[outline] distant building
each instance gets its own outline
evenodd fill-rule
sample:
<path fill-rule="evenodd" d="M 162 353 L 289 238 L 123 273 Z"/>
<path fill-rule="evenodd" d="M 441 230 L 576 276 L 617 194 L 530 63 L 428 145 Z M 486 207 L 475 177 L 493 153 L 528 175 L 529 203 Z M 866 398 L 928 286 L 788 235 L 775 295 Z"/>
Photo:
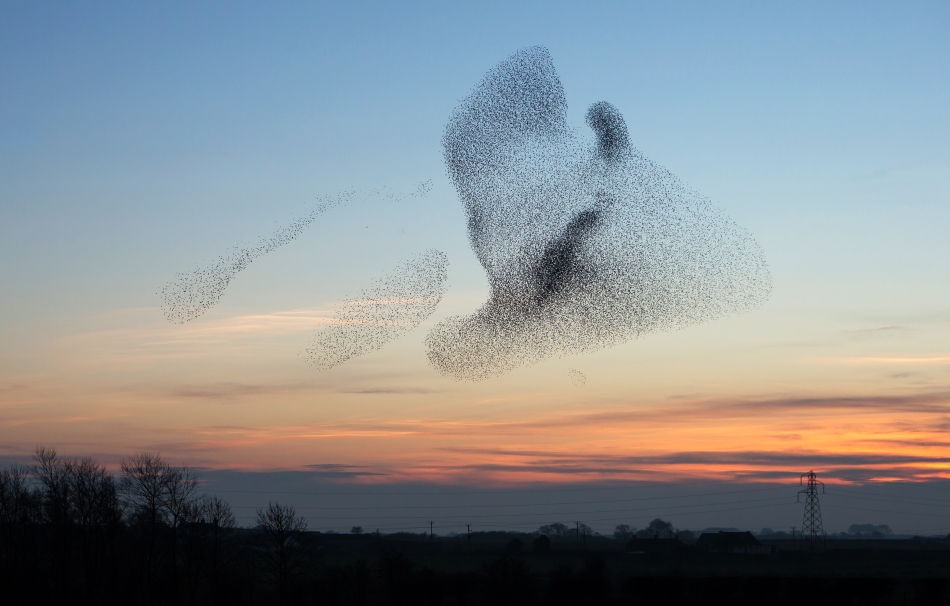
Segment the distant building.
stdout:
<path fill-rule="evenodd" d="M 697 548 L 704 551 L 720 553 L 737 553 L 756 554 L 771 553 L 771 548 L 760 543 L 751 532 L 718 531 L 720 532 L 705 532 L 701 534 L 696 544 Z"/>

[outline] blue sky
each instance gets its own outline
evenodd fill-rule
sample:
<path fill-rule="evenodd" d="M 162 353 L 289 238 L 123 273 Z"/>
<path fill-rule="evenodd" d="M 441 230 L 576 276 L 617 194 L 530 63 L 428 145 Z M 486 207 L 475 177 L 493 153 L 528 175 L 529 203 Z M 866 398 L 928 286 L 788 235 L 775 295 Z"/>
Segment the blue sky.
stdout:
<path fill-rule="evenodd" d="M 938 236 L 932 227 L 945 221 L 941 170 L 948 159 L 946 4 L 802 3 L 745 3 L 485 4 L 449 8 L 440 4 L 286 3 L 276 9 L 241 3 L 157 5 L 6 3 L 0 58 L 5 93 L 0 100 L 4 254 L 27 250 L 36 264 L 12 270 L 18 282 L 38 286 L 44 269 L 112 265 L 116 271 L 156 270 L 156 248 L 179 263 L 220 250 L 221 241 L 255 237 L 261 229 L 292 214 L 319 192 L 384 184 L 399 188 L 429 177 L 444 185 L 439 142 L 446 115 L 488 67 L 517 49 L 534 43 L 549 46 L 560 72 L 578 128 L 587 105 L 604 98 L 621 108 L 641 149 L 735 214 L 763 239 L 778 264 L 794 253 L 802 264 L 881 241 L 888 253 L 874 263 L 874 269 L 917 271 L 901 254 L 947 252 L 887 238 L 896 226 Z M 802 237 L 793 242 L 768 229 L 778 223 L 795 225 Z M 432 218 L 435 229 L 454 226 L 457 215 L 448 210 Z M 132 295 L 100 280 L 96 289 L 108 297 Z M 169 239 L 198 241 L 191 250 L 167 246 Z M 857 266 L 857 278 L 870 281 L 875 270 Z M 19 304 L 33 309 L 38 302 L 28 297 Z"/>

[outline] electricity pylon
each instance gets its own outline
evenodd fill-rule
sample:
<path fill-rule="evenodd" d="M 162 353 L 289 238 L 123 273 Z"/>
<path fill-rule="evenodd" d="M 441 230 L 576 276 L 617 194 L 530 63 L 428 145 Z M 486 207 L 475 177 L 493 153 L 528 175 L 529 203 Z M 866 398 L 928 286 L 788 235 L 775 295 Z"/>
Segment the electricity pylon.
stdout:
<path fill-rule="evenodd" d="M 805 487 L 798 492 L 797 502 L 801 502 L 801 495 L 805 494 L 805 502 L 802 521 L 802 538 L 814 548 L 825 537 L 823 526 L 820 506 L 819 485 L 824 495 L 824 483 L 817 480 L 817 475 L 813 470 L 800 475 L 800 485 Z"/>

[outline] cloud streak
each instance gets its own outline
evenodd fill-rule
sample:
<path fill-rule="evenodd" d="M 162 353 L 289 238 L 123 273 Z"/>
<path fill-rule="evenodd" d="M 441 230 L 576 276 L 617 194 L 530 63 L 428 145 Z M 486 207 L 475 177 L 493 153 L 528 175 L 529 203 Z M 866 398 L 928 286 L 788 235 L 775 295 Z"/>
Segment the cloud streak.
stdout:
<path fill-rule="evenodd" d="M 318 308 L 299 308 L 255 314 L 246 314 L 179 326 L 155 323 L 140 317 L 155 310 L 139 310 L 133 318 L 124 317 L 127 326 L 123 327 L 88 331 L 65 337 L 60 342 L 61 349 L 71 352 L 96 352 L 102 355 L 134 359 L 181 358 L 208 355 L 209 349 L 220 352 L 220 347 L 234 344 L 241 340 L 257 340 L 299 334 L 324 326 L 329 326 L 340 323 L 330 311 Z"/>
<path fill-rule="evenodd" d="M 548 393 L 530 393 L 522 403 L 517 398 L 450 411 L 432 407 L 433 399 L 397 417 L 377 398 L 430 393 L 413 384 L 403 385 L 382 374 L 379 384 L 341 391 L 338 387 L 289 381 L 192 383 L 162 389 L 146 383 L 112 395 L 81 415 L 63 403 L 0 407 L 0 430 L 17 436 L 8 446 L 27 453 L 37 442 L 52 443 L 76 455 L 102 451 L 102 436 L 114 436 L 107 448 L 126 454 L 142 447 L 185 455 L 191 464 L 252 470 L 301 468 L 300 459 L 315 461 L 330 455 L 333 463 L 313 463 L 326 480 L 361 483 L 426 482 L 491 485 L 531 482 L 586 482 L 616 480 L 683 481 L 701 479 L 730 479 L 743 482 L 784 480 L 797 481 L 798 474 L 814 467 L 829 482 L 928 481 L 950 475 L 950 441 L 943 439 L 950 424 L 950 393 L 943 391 L 881 395 L 845 394 L 726 398 L 682 397 L 651 402 L 600 401 L 599 408 L 576 413 L 570 408 L 540 409 L 534 405 L 549 397 Z M 201 399 L 228 403 L 229 417 L 223 420 L 209 413 L 198 423 L 181 424 L 179 417 Z M 256 398 L 297 410 L 282 424 L 256 406 Z M 323 398 L 341 394 L 360 406 L 330 408 L 319 405 Z M 159 408 L 130 404 L 139 393 L 142 402 L 161 401 Z M 140 414 L 149 408 L 152 421 L 143 421 Z"/>
<path fill-rule="evenodd" d="M 516 450 L 446 447 L 441 450 L 456 453 L 489 455 L 507 457 L 535 457 L 547 464 L 553 463 L 567 467 L 573 465 L 587 465 L 593 463 L 606 464 L 614 466 L 627 465 L 707 465 L 799 466 L 878 465 L 901 465 L 917 463 L 950 464 L 950 457 L 892 454 L 881 454 L 864 452 L 843 454 L 830 452 L 811 451 L 797 452 L 781 452 L 738 450 L 728 451 L 694 451 L 672 452 L 651 455 L 577 454 L 554 451 L 520 451 Z"/>
<path fill-rule="evenodd" d="M 823 360 L 833 363 L 855 365 L 899 365 L 922 366 L 950 364 L 950 356 L 946 355 L 935 355 L 931 356 L 864 356 L 833 358 L 826 358 Z"/>
<path fill-rule="evenodd" d="M 196 386 L 184 386 L 168 390 L 166 394 L 175 398 L 188 398 L 218 400 L 233 400 L 244 397 L 278 394 L 309 389 L 307 384 L 253 384 L 231 383 L 219 383 L 219 384 Z"/>

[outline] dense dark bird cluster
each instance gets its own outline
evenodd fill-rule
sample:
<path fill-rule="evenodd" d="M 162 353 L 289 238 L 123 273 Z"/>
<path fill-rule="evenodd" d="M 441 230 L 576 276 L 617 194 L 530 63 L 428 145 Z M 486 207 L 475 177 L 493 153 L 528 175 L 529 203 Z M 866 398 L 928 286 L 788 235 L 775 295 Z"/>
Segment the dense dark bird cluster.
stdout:
<path fill-rule="evenodd" d="M 306 359 L 315 367 L 325 369 L 334 367 L 350 359 L 378 349 L 416 327 L 428 318 L 434 311 L 445 291 L 447 280 L 448 258 L 443 252 L 431 249 L 406 262 L 362 292 L 357 298 L 344 301 L 336 314 L 336 323 L 316 332 L 312 342 L 305 352 Z"/>
<path fill-rule="evenodd" d="M 612 105 L 601 101 L 588 109 L 587 122 L 597 137 L 593 145 L 586 143 L 567 125 L 565 95 L 547 50 L 536 46 L 517 53 L 491 70 L 449 118 L 443 142 L 448 171 L 465 206 L 471 244 L 489 279 L 490 299 L 472 315 L 449 318 L 436 326 L 427 339 L 430 360 L 442 373 L 461 379 L 480 379 L 551 356 L 576 353 L 623 342 L 648 332 L 668 330 L 756 307 L 766 300 L 772 285 L 763 253 L 752 237 L 697 193 L 632 147 L 623 117 Z"/>
<path fill-rule="evenodd" d="M 321 196 L 315 206 L 305 215 L 280 228 L 268 237 L 262 238 L 250 247 L 237 247 L 230 253 L 223 255 L 213 262 L 188 272 L 182 272 L 163 286 L 160 292 L 163 313 L 169 322 L 182 324 L 198 318 L 218 303 L 232 280 L 255 260 L 293 241 L 320 216 L 333 207 L 350 203 L 358 198 L 356 192 L 350 191 L 334 195 Z M 360 195 L 360 199 L 382 198 L 394 203 L 407 198 L 426 195 L 431 191 L 431 181 L 425 181 L 413 192 L 407 194 L 395 192 L 388 189 L 379 189 Z"/>
<path fill-rule="evenodd" d="M 624 119 L 612 105 L 600 101 L 589 108 L 586 121 L 597 137 L 591 145 L 567 126 L 565 94 L 546 49 L 535 47 L 518 52 L 491 70 L 449 118 L 443 142 L 447 168 L 465 206 L 471 243 L 488 276 L 490 294 L 486 303 L 471 315 L 452 317 L 438 324 L 427 337 L 429 359 L 440 372 L 459 379 L 481 379 L 554 355 L 578 353 L 620 343 L 650 332 L 673 329 L 759 306 L 768 296 L 772 285 L 763 253 L 749 233 L 632 146 Z M 317 367 L 329 368 L 382 345 L 421 323 L 433 312 L 445 289 L 447 261 L 442 252 L 429 251 L 341 306 L 336 324 L 318 333 L 305 356 Z M 352 200 L 353 192 L 324 198 L 311 212 L 248 248 L 239 248 L 208 265 L 179 275 L 162 289 L 163 310 L 168 321 L 184 324 L 216 305 L 233 278 L 259 257 L 291 241 L 329 208 Z M 426 194 L 432 185 L 425 183 L 413 195 Z M 388 192 L 390 201 L 406 197 Z M 571 378 L 582 385 L 582 372 Z"/>

